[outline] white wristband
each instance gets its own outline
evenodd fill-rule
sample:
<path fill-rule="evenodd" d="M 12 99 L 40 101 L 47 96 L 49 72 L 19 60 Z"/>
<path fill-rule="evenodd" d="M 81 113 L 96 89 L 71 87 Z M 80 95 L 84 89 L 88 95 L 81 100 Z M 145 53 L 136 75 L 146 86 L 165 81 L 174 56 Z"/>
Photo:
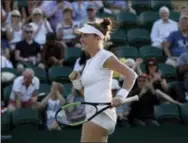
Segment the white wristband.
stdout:
<path fill-rule="evenodd" d="M 117 96 L 119 96 L 123 98 L 126 98 L 128 96 L 129 92 L 129 91 L 123 88 L 122 88 L 117 92 Z"/>
<path fill-rule="evenodd" d="M 72 80 L 73 87 L 78 90 L 82 89 L 82 87 L 83 87 L 80 79 L 75 79 L 77 80 Z"/>

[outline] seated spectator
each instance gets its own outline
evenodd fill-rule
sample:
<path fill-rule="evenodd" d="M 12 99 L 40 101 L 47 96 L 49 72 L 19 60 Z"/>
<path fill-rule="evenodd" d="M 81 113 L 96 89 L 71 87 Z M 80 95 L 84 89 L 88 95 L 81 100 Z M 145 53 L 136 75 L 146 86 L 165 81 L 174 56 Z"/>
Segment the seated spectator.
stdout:
<path fill-rule="evenodd" d="M 43 67 L 49 68 L 54 65 L 63 65 L 64 60 L 64 56 L 65 46 L 60 42 L 56 40 L 56 34 L 54 33 L 48 33 L 46 37 L 46 42 L 42 51 L 42 63 L 45 65 L 40 65 L 40 67 L 45 68 Z"/>
<path fill-rule="evenodd" d="M 153 25 L 150 37 L 151 37 L 152 45 L 153 46 L 158 48 L 162 48 L 163 45 L 162 44 L 167 37 L 168 37 L 171 32 L 176 31 L 178 30 L 178 26 L 177 23 L 169 18 L 170 12 L 168 8 L 164 6 L 165 7 L 161 7 L 159 11 L 159 16 L 160 14 L 161 19 L 157 20 Z"/>
<path fill-rule="evenodd" d="M 136 14 L 136 12 L 132 7 L 132 2 L 129 0 L 127 2 L 125 1 L 120 1 L 112 0 L 108 0 L 104 2 L 108 5 L 108 8 L 112 10 L 114 13 L 118 13 L 122 11 L 125 11 L 130 12 L 134 14 Z"/>
<path fill-rule="evenodd" d="M 10 24 L 7 24 L 6 27 L 6 37 L 8 38 L 9 44 L 11 48 L 11 50 L 14 50 L 15 48 L 16 43 L 22 40 L 22 29 L 21 16 L 20 12 L 17 10 L 13 10 L 11 13 L 11 20 Z"/>
<path fill-rule="evenodd" d="M 181 16 L 186 15 L 184 16 L 188 15 L 188 4 L 187 7 L 185 6 L 182 7 L 181 10 L 180 14 Z"/>
<path fill-rule="evenodd" d="M 78 106 L 80 107 L 76 107 L 76 109 L 72 110 L 68 112 L 67 111 L 67 116 L 69 120 L 76 120 L 85 118 L 86 114 L 85 110 L 85 106 Z M 83 93 L 79 92 L 73 88 L 72 89 L 72 90 L 70 94 L 68 95 L 66 99 L 67 103 L 82 102 L 84 101 L 84 98 Z"/>
<path fill-rule="evenodd" d="M 159 89 L 164 92 L 166 93 L 170 92 L 169 91 L 166 79 L 163 76 L 162 78 L 161 72 L 160 72 L 158 67 L 157 60 L 153 58 L 152 59 L 148 59 L 148 61 L 146 63 L 146 73 L 149 79 L 149 80 L 153 85 L 155 89 Z"/>
<path fill-rule="evenodd" d="M 79 43 L 79 39 L 77 35 L 74 33 L 74 29 L 80 27 L 80 23 L 73 20 L 73 13 L 72 9 L 68 8 L 65 8 L 63 11 L 63 21 L 57 25 L 56 32 L 57 32 L 57 36 L 58 40 L 60 40 L 64 42 L 65 42 L 65 44 L 69 47 L 77 47 L 77 45 L 80 49 L 81 45 Z"/>
<path fill-rule="evenodd" d="M 159 104 L 159 101 L 154 94 L 155 94 L 155 92 L 153 88 L 152 84 L 149 84 L 149 81 L 146 75 L 143 74 L 138 77 L 137 80 L 138 87 L 132 90 L 129 95 L 130 97 L 136 95 L 140 96 L 139 97 L 139 101 L 138 102 L 134 102 L 130 104 L 130 110 L 128 115 L 128 119 L 130 124 L 135 125 L 133 124 L 145 126 L 147 124 L 153 124 L 159 126 L 159 124 L 154 119 L 154 106 L 157 104 Z"/>
<path fill-rule="evenodd" d="M 94 6 L 96 9 L 96 11 L 104 11 L 104 6 L 103 1 L 92 0 L 88 0 L 87 3 L 87 5 L 94 5 Z"/>
<path fill-rule="evenodd" d="M 72 4 L 70 2 L 61 0 L 55 0 L 53 1 L 43 1 L 42 5 L 40 7 L 44 12 L 45 18 L 46 16 L 49 20 L 49 22 L 50 22 L 53 29 L 55 31 L 58 24 L 58 23 L 62 22 L 63 18 L 63 14 L 62 11 L 63 9 L 69 7 L 67 8 L 72 8 Z"/>
<path fill-rule="evenodd" d="M 1 55 L 1 68 L 13 68 L 13 66 L 10 60 L 9 62 L 9 58 L 8 60 L 4 55 Z"/>
<path fill-rule="evenodd" d="M 39 8 L 35 8 L 34 10 L 33 8 L 32 15 L 32 22 L 29 24 L 33 27 L 34 31 L 34 35 L 33 33 L 34 39 L 35 41 L 41 45 L 41 48 L 43 48 L 44 43 L 45 45 L 46 39 L 46 34 L 49 32 L 53 32 L 53 31 L 50 24 L 47 20 L 48 19 L 44 19 L 43 15 L 43 11 Z"/>
<path fill-rule="evenodd" d="M 79 21 L 79 22 L 83 21 L 83 18 L 84 20 L 86 16 L 87 18 L 87 12 L 86 8 L 87 10 L 87 5 L 88 5 L 86 1 L 80 0 L 76 1 L 75 0 L 72 4 L 73 8 L 73 14 L 74 20 Z"/>
<path fill-rule="evenodd" d="M 13 111 L 18 108 L 30 107 L 31 108 L 37 108 L 37 93 L 39 89 L 40 83 L 38 78 L 34 76 L 34 71 L 31 69 L 26 69 L 23 73 L 23 75 L 16 78 L 13 84 L 12 91 L 10 97 L 9 106 L 8 104 L 8 109 L 9 111 Z"/>
<path fill-rule="evenodd" d="M 183 77 L 183 81 L 184 85 L 183 83 L 184 86 L 182 87 L 186 93 L 187 91 L 188 93 L 188 48 L 187 46 L 187 51 L 180 56 L 178 60 L 178 66 L 179 64 L 178 68 L 179 72 L 182 76 Z"/>
<path fill-rule="evenodd" d="M 51 92 L 41 101 L 40 106 L 41 110 L 42 109 L 46 108 L 46 125 L 49 131 L 50 130 L 61 130 L 61 129 L 55 119 L 55 114 L 60 107 L 64 104 L 65 104 L 65 100 L 61 94 L 60 92 L 61 88 L 63 88 L 61 84 L 54 82 L 52 83 Z"/>
<path fill-rule="evenodd" d="M 87 17 L 81 22 L 83 26 L 85 23 L 100 23 L 102 20 L 101 19 L 96 17 L 97 10 L 95 6 L 96 5 L 91 5 L 91 4 L 87 6 Z"/>
<path fill-rule="evenodd" d="M 159 90 L 155 90 L 152 83 L 149 80 L 147 76 L 148 75 L 142 74 L 137 79 L 137 81 L 138 87 L 134 89 L 130 92 L 129 97 L 136 95 L 138 95 L 140 100 L 132 103 L 131 102 L 130 109 L 128 116 L 129 123 L 135 125 L 133 124 L 145 126 L 150 124 L 155 126 L 159 126 L 159 125 L 156 120 L 155 122 L 154 115 L 154 107 L 155 105 L 160 103 L 160 100 L 161 98 L 166 100 L 172 103 L 180 105 L 182 104 L 174 100 L 168 95 L 164 93 Z"/>
<path fill-rule="evenodd" d="M 167 57 L 168 57 L 167 62 L 168 64 L 168 60 L 169 60 L 176 62 L 173 64 L 176 65 L 177 61 L 177 57 L 178 57 L 183 53 L 185 53 L 186 49 L 186 48 L 188 45 L 188 16 L 182 16 L 180 17 L 179 26 L 179 30 L 172 32 L 170 34 L 167 39 L 164 43 L 164 51 Z"/>
<path fill-rule="evenodd" d="M 21 65 L 22 65 L 21 67 L 23 67 L 23 65 L 22 64 L 26 64 L 35 65 L 40 62 L 41 58 L 40 49 L 40 45 L 33 40 L 33 31 L 34 33 L 32 26 L 28 24 L 24 28 L 23 35 L 24 33 L 24 40 L 21 41 L 16 44 L 15 55 L 15 59 L 17 63 L 18 63 L 22 63 Z M 20 64 L 18 64 L 18 68 L 19 66 L 20 68 Z"/>

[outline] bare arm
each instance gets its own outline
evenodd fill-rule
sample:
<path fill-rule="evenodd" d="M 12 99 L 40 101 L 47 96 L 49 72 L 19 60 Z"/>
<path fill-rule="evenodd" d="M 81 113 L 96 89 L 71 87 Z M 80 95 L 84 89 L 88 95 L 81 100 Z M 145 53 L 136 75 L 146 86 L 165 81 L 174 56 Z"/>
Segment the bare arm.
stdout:
<path fill-rule="evenodd" d="M 188 64 L 184 64 L 186 65 L 180 65 L 179 68 L 179 73 L 183 73 L 188 72 Z"/>
<path fill-rule="evenodd" d="M 16 106 L 17 108 L 21 108 L 21 99 L 20 101 L 21 97 L 22 96 L 24 96 L 19 92 L 17 92 L 13 91 L 15 96 Z"/>
<path fill-rule="evenodd" d="M 167 57 L 172 57 L 171 53 L 169 49 L 169 47 L 172 45 L 167 41 L 165 41 L 163 47 L 164 45 L 163 49 L 164 47 L 164 51 Z"/>
<path fill-rule="evenodd" d="M 59 93 L 56 94 L 58 94 L 58 98 L 60 101 L 61 105 L 65 104 L 65 100 L 63 96 Z"/>
<path fill-rule="evenodd" d="M 160 83 L 162 87 L 165 91 L 166 92 L 168 92 L 169 88 L 168 90 L 168 85 L 166 80 L 164 79 L 162 79 Z"/>
<path fill-rule="evenodd" d="M 120 62 L 116 57 L 112 56 L 113 57 L 108 58 L 104 64 L 103 66 L 106 68 L 110 69 L 119 73 L 124 76 L 126 81 L 124 81 L 123 85 L 123 89 L 124 87 L 129 93 L 130 91 L 134 85 L 135 82 L 137 77 L 136 73 L 128 67 Z"/>
<path fill-rule="evenodd" d="M 38 64 L 41 60 L 41 54 L 39 53 L 38 52 L 36 60 Z"/>
<path fill-rule="evenodd" d="M 156 93 L 157 95 L 170 102 L 176 104 L 180 105 L 183 103 L 181 103 L 177 101 L 176 101 L 167 94 L 158 89 L 157 88 Z"/>
<path fill-rule="evenodd" d="M 17 50 L 15 52 L 15 58 L 17 61 L 26 62 L 26 59 L 20 56 L 20 52 L 21 51 Z"/>
<path fill-rule="evenodd" d="M 14 32 L 10 25 L 7 25 L 6 28 L 6 35 L 9 41 L 11 41 L 13 38 L 13 32 Z"/>
<path fill-rule="evenodd" d="M 51 95 L 50 96 L 50 92 L 41 102 L 40 104 L 40 108 L 45 108 L 45 106 L 46 106 Z"/>

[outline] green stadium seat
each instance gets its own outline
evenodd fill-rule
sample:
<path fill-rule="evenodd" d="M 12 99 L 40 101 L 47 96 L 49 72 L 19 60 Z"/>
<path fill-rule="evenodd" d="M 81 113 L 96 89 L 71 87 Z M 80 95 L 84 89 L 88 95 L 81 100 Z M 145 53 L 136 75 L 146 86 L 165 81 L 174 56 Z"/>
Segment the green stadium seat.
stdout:
<path fill-rule="evenodd" d="M 127 35 L 128 43 L 132 46 L 139 48 L 143 46 L 143 45 L 147 45 L 150 44 L 150 39 L 149 32 L 147 30 L 139 28 L 134 28 L 136 29 L 132 29 L 127 32 Z"/>
<path fill-rule="evenodd" d="M 155 57 L 156 59 L 161 60 L 163 59 L 163 51 L 161 49 L 153 47 L 148 45 L 149 46 L 144 46 L 139 49 L 140 55 L 143 59 L 147 60 L 149 58 Z"/>
<path fill-rule="evenodd" d="M 121 44 L 125 45 L 126 41 L 126 35 L 124 31 L 125 30 L 118 28 L 120 29 L 117 29 L 111 33 L 111 39 L 110 39 L 113 43 L 117 44 Z"/>
<path fill-rule="evenodd" d="M 151 0 L 146 0 L 142 1 L 138 0 L 132 0 L 132 5 L 133 9 L 135 9 L 137 14 L 139 15 L 141 12 L 151 10 Z"/>
<path fill-rule="evenodd" d="M 146 73 L 146 65 L 143 63 L 141 63 L 140 67 L 142 72 L 145 73 Z"/>
<path fill-rule="evenodd" d="M 68 66 L 73 67 L 77 58 L 79 57 L 81 53 L 81 49 L 79 48 L 66 48 L 65 51 L 65 56 L 64 54 L 65 58 L 65 65 Z"/>
<path fill-rule="evenodd" d="M 3 96 L 4 100 L 6 106 L 7 105 L 10 97 L 10 95 L 12 91 L 12 85 L 10 85 L 6 87 L 3 89 L 3 94 L 4 98 Z"/>
<path fill-rule="evenodd" d="M 42 83 L 41 85 L 40 83 L 40 87 L 38 93 L 38 101 L 40 101 L 47 95 L 48 95 L 49 92 L 50 94 L 51 86 L 50 84 L 46 84 Z"/>
<path fill-rule="evenodd" d="M 18 125 L 26 123 L 33 124 L 40 124 L 41 121 L 39 111 L 35 109 L 27 108 L 19 108 L 21 109 L 16 109 L 16 110 L 12 112 L 12 118 L 13 124 L 14 126 L 18 126 Z"/>
<path fill-rule="evenodd" d="M 71 83 L 68 83 L 63 85 L 64 86 L 63 91 L 64 96 L 67 97 L 71 92 L 72 88 L 72 84 Z"/>
<path fill-rule="evenodd" d="M 139 18 L 140 26 L 147 29 L 148 31 L 149 29 L 149 33 L 150 32 L 154 22 L 160 18 L 159 15 L 159 13 L 158 12 L 150 11 L 144 11 L 146 12 L 142 12 L 139 16 Z"/>
<path fill-rule="evenodd" d="M 131 58 L 135 59 L 138 58 L 139 55 L 138 52 L 137 48 L 130 46 L 121 46 L 119 47 L 118 48 L 118 56 L 126 58 Z"/>
<path fill-rule="evenodd" d="M 12 73 L 17 76 L 19 75 L 19 74 L 15 68 L 1 68 L 1 72 L 8 72 Z"/>
<path fill-rule="evenodd" d="M 103 12 L 97 12 L 96 16 L 97 14 L 97 17 L 104 19 L 102 18 L 110 18 L 115 21 L 116 19 L 116 15 L 115 14 L 111 14 Z"/>
<path fill-rule="evenodd" d="M 170 14 L 170 19 L 174 20 L 174 21 L 178 22 L 180 17 L 180 13 L 175 11 L 171 11 Z"/>
<path fill-rule="evenodd" d="M 172 5 L 171 0 L 151 0 L 151 6 L 153 10 L 158 10 L 161 8 L 159 7 L 166 6 L 170 9 L 172 9 Z"/>
<path fill-rule="evenodd" d="M 168 81 L 175 80 L 177 77 L 177 73 L 176 68 L 173 67 L 164 63 L 159 63 L 159 68 L 162 73 L 162 74 Z"/>
<path fill-rule="evenodd" d="M 121 27 L 128 30 L 128 29 L 135 28 L 137 25 L 137 16 L 131 13 L 125 12 L 121 12 L 117 14 L 117 22 L 119 25 Z"/>
<path fill-rule="evenodd" d="M 69 77 L 69 75 L 72 71 L 72 69 L 68 67 L 67 67 L 54 66 L 50 68 L 48 74 L 49 74 L 49 78 L 51 82 L 54 81 L 62 83 L 65 83 L 70 82 Z"/>
<path fill-rule="evenodd" d="M 31 68 L 34 70 L 35 76 L 39 78 L 40 82 L 45 83 L 47 83 L 48 82 L 47 77 L 47 72 L 44 70 L 38 67 L 33 67 L 35 68 Z"/>
<path fill-rule="evenodd" d="M 8 112 L 4 112 L 6 113 L 2 113 L 1 116 L 1 132 L 2 134 L 6 134 L 10 132 L 11 126 L 11 114 Z"/>
<path fill-rule="evenodd" d="M 154 111 L 155 117 L 159 122 L 163 124 L 164 122 L 164 124 L 168 123 L 172 123 L 170 122 L 174 123 L 175 120 L 175 124 L 176 123 L 180 121 L 180 116 L 178 108 L 178 106 L 174 104 L 159 104 L 161 105 L 157 105 L 154 107 Z"/>
<path fill-rule="evenodd" d="M 183 120 L 187 125 L 188 123 L 188 102 L 187 102 L 182 105 L 180 107 L 181 117 L 182 115 Z"/>

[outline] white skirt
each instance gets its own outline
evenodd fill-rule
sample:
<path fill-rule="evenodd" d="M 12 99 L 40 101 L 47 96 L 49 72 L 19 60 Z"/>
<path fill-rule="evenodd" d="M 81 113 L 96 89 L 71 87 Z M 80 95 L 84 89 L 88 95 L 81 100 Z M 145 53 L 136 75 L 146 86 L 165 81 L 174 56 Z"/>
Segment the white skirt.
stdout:
<path fill-rule="evenodd" d="M 92 122 L 107 130 L 109 135 L 113 133 L 116 125 L 116 118 L 117 118 L 115 110 L 113 112 L 113 109 L 107 109 L 107 110 L 94 117 L 94 118 L 90 120 Z M 87 113 L 86 111 L 87 118 L 91 117 L 94 113 L 95 115 L 95 110 L 90 107 L 92 106 L 86 106 Z"/>
<path fill-rule="evenodd" d="M 110 135 L 114 132 L 116 124 L 116 122 L 115 122 L 104 112 L 100 114 L 93 118 L 91 121 L 92 122 L 107 130 L 109 135 Z"/>

